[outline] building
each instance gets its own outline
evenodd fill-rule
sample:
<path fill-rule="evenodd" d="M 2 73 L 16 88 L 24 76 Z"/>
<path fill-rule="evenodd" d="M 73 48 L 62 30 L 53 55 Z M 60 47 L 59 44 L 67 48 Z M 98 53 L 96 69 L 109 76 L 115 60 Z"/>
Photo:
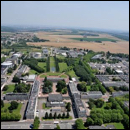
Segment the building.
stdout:
<path fill-rule="evenodd" d="M 78 118 L 81 118 L 86 117 L 86 110 L 83 103 L 81 99 L 80 93 L 77 88 L 77 84 L 75 82 L 71 81 L 69 83 L 69 87 L 71 95 L 73 99 L 75 105 L 76 111 Z"/>
<path fill-rule="evenodd" d="M 102 93 L 99 91 L 92 91 L 88 92 L 82 92 L 81 95 L 81 99 L 97 99 L 102 98 Z"/>
<path fill-rule="evenodd" d="M 48 57 L 49 56 L 49 52 L 47 48 L 44 48 L 43 51 L 43 57 Z"/>
<path fill-rule="evenodd" d="M 112 95 L 114 97 L 123 96 L 130 93 L 128 92 L 130 91 L 121 91 L 117 92 L 113 92 Z"/>
<path fill-rule="evenodd" d="M 64 78 L 54 77 L 55 78 L 49 77 L 47 77 L 47 80 L 57 83 L 59 81 L 64 80 Z"/>
<path fill-rule="evenodd" d="M 11 68 L 15 65 L 10 61 L 6 61 L 1 64 L 1 68 L 7 68 L 5 67 L 10 68 Z"/>
<path fill-rule="evenodd" d="M 1 75 L 5 75 L 6 74 L 8 70 L 8 66 L 1 66 Z"/>
<path fill-rule="evenodd" d="M 40 83 L 39 81 L 35 80 L 33 85 L 32 88 L 30 97 L 27 107 L 26 113 L 25 116 L 26 114 L 26 119 L 34 119 L 36 115 L 37 102 L 38 98 L 39 89 Z"/>
<path fill-rule="evenodd" d="M 77 88 L 77 84 L 75 82 L 71 81 L 69 83 L 69 87 L 71 95 L 73 95 L 75 93 L 79 93 L 78 89 Z"/>
<path fill-rule="evenodd" d="M 14 100 L 21 100 L 21 101 L 25 100 L 29 100 L 29 94 L 27 93 L 6 93 L 6 96 L 5 94 L 4 100 L 9 100 L 7 101 Z"/>
<path fill-rule="evenodd" d="M 21 65 L 19 69 L 16 74 L 16 76 L 20 78 L 22 74 L 26 73 L 26 71 L 28 67 L 27 65 Z"/>
<path fill-rule="evenodd" d="M 49 94 L 48 99 L 46 105 L 48 107 L 65 107 L 65 103 L 63 102 L 63 98 L 61 94 Z"/>
<path fill-rule="evenodd" d="M 103 85 L 106 87 L 113 87 L 111 86 L 116 87 L 120 87 L 124 86 L 128 87 L 129 90 L 129 86 L 126 82 L 120 81 L 103 81 Z"/>
<path fill-rule="evenodd" d="M 75 104 L 76 112 L 78 116 L 78 118 L 84 118 L 85 116 L 85 119 L 87 115 L 86 114 L 86 110 L 84 106 L 82 100 L 81 102 L 80 95 L 78 93 L 74 93 L 73 95 L 73 99 Z"/>
<path fill-rule="evenodd" d="M 99 54 L 95 55 L 95 56 L 91 58 L 93 60 L 102 58 L 102 54 Z"/>
<path fill-rule="evenodd" d="M 35 81 L 36 77 L 36 75 L 29 75 L 28 79 L 27 77 L 27 82 L 32 82 L 33 83 Z"/>

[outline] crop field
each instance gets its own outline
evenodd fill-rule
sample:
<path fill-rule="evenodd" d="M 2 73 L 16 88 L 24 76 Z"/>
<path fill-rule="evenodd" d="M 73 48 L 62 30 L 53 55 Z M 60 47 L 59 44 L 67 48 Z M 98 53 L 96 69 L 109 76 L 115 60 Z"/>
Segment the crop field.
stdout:
<path fill-rule="evenodd" d="M 68 67 L 66 63 L 59 63 L 60 72 L 61 72 L 66 69 L 68 68 L 66 67 Z"/>
<path fill-rule="evenodd" d="M 109 41 L 116 42 L 117 40 L 106 38 L 72 38 L 72 39 L 80 41 L 80 40 L 87 41 Z"/>
<path fill-rule="evenodd" d="M 62 32 L 38 32 L 37 35 L 37 37 L 44 39 L 50 40 L 50 42 L 30 42 L 26 43 L 29 45 L 40 46 L 48 46 L 59 47 L 63 47 L 65 46 L 71 48 L 80 48 L 84 49 L 84 48 L 92 50 L 97 52 L 102 51 L 106 52 L 109 51 L 112 53 L 124 53 L 129 54 L 129 42 L 115 37 L 108 34 L 99 34 L 99 36 L 87 36 L 87 39 L 91 40 L 89 41 L 85 41 L 73 40 L 76 39 L 82 39 L 83 37 L 83 36 L 78 34 L 76 35 L 59 35 L 57 34 Z M 102 40 L 102 43 L 93 42 L 92 39 L 94 40 L 98 39 Z M 116 42 L 111 42 L 111 40 L 116 40 Z"/>

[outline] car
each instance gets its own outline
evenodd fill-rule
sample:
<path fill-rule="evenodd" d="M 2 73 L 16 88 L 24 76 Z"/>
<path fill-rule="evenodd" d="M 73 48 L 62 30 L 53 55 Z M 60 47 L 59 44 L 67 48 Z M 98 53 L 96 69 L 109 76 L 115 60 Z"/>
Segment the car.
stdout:
<path fill-rule="evenodd" d="M 31 124 L 30 127 L 32 130 L 34 125 L 32 124 Z"/>

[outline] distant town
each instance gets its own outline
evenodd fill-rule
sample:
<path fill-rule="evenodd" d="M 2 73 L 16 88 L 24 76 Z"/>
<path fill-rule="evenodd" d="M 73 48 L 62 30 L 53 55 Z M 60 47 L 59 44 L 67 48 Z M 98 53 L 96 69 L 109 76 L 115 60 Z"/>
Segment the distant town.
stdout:
<path fill-rule="evenodd" d="M 106 51 L 94 51 L 85 47 L 66 47 L 66 43 L 60 47 L 43 45 L 37 46 L 37 43 L 51 42 L 51 40 L 47 38 L 42 38 L 38 37 L 37 32 L 2 32 L 1 39 L 1 128 L 4 129 L 73 129 L 129 129 L 129 54 Z M 87 32 L 84 37 L 88 37 Z M 58 44 L 60 39 L 55 42 Z M 36 43 L 33 45 L 29 43 Z M 102 44 L 101 42 L 96 44 Z M 81 40 L 80 42 L 85 42 Z"/>

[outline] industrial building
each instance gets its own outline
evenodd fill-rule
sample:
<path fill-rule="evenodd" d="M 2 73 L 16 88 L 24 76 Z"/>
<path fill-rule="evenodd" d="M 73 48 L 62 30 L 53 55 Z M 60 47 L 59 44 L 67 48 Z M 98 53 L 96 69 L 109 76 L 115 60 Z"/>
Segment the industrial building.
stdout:
<path fill-rule="evenodd" d="M 114 97 L 123 96 L 130 93 L 128 92 L 130 91 L 121 91 L 117 92 L 113 92 L 112 95 Z"/>

